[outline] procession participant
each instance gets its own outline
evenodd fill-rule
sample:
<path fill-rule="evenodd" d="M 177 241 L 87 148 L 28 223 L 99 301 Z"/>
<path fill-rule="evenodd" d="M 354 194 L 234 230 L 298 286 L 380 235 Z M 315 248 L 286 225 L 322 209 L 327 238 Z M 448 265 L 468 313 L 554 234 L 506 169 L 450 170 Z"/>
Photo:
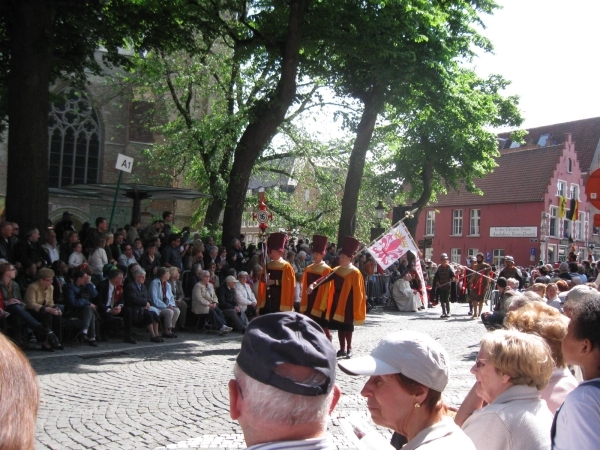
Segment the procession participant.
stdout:
<path fill-rule="evenodd" d="M 332 269 L 323 259 L 326 251 L 328 240 L 327 236 L 317 235 L 313 235 L 312 252 L 314 263 L 308 266 L 305 270 L 302 279 L 302 293 L 300 305 L 300 312 L 307 315 L 316 322 L 323 327 L 325 333 L 330 340 L 332 339 L 328 326 L 327 313 L 331 306 L 333 290 L 329 281 L 320 286 L 314 291 L 309 287 L 315 282 L 331 273 Z"/>
<path fill-rule="evenodd" d="M 353 237 L 345 236 L 342 242 L 342 248 L 339 252 L 339 265 L 334 271 L 332 276 L 334 291 L 331 307 L 327 314 L 329 324 L 328 328 L 338 330 L 338 337 L 340 344 L 340 349 L 337 353 L 338 357 L 352 358 L 352 337 L 355 325 L 362 325 L 366 317 L 366 295 L 363 277 L 358 269 L 352 264 L 352 260 L 361 243 Z"/>
<path fill-rule="evenodd" d="M 417 290 L 412 288 L 410 284 L 412 280 L 412 273 L 407 271 L 404 275 L 393 284 L 391 291 L 392 298 L 401 312 L 417 312 L 421 307 L 421 301 Z"/>
<path fill-rule="evenodd" d="M 283 259 L 283 255 L 286 253 L 285 246 L 287 239 L 287 235 L 283 233 L 272 233 L 267 240 L 267 248 L 268 254 L 271 259 L 267 264 L 261 276 L 258 294 L 258 306 L 260 310 L 260 315 L 276 312 L 292 311 L 294 306 L 294 302 L 296 282 L 294 269 L 288 262 Z"/>
<path fill-rule="evenodd" d="M 518 280 L 519 284 L 518 289 L 523 289 L 524 283 L 523 276 L 521 272 L 514 264 L 514 258 L 511 256 L 506 256 L 504 262 L 505 268 L 499 273 L 499 277 L 503 277 L 507 279 L 514 278 Z"/>
<path fill-rule="evenodd" d="M 476 319 L 481 315 L 484 301 L 489 285 L 489 278 L 491 271 L 491 266 L 485 262 L 483 253 L 479 252 L 476 256 L 476 262 L 471 264 L 471 268 L 474 272 L 469 275 L 469 304 L 472 315 L 472 319 Z"/>
<path fill-rule="evenodd" d="M 446 253 L 440 254 L 441 264 L 439 265 L 434 277 L 434 286 L 435 286 L 440 298 L 440 302 L 442 306 L 442 313 L 441 318 L 445 318 L 450 317 L 450 305 L 449 300 L 452 280 L 453 282 L 455 278 L 455 273 L 448 263 L 448 257 Z"/>

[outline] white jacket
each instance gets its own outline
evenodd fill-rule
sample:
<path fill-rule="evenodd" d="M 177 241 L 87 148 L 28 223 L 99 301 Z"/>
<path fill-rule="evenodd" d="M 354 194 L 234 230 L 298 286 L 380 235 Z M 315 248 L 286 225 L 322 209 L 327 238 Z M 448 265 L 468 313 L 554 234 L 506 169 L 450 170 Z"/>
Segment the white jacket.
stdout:
<path fill-rule="evenodd" d="M 257 302 L 256 298 L 253 292 L 251 287 L 246 283 L 243 284 L 236 280 L 234 287 L 234 293 L 236 302 L 242 311 L 246 311 L 247 306 Z"/>

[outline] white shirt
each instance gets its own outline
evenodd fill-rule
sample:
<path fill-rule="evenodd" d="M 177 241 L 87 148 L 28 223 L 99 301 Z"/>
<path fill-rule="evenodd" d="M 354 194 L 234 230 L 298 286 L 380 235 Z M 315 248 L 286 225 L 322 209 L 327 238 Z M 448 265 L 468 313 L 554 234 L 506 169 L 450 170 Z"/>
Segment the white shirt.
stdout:
<path fill-rule="evenodd" d="M 449 450 L 454 449 L 459 450 L 475 450 L 475 446 L 471 440 L 452 419 L 448 417 L 444 417 L 441 421 L 419 432 L 415 437 L 402 447 L 402 450 L 412 450 L 416 449 L 429 450 Z"/>
<path fill-rule="evenodd" d="M 51 264 L 52 263 L 60 259 L 59 251 L 59 247 L 57 246 L 52 247 L 50 244 L 46 243 L 41 246 L 47 251 L 47 252 L 49 256 Z"/>
<path fill-rule="evenodd" d="M 336 450 L 337 448 L 333 444 L 329 438 L 324 437 L 320 438 L 316 438 L 303 440 L 289 441 L 269 442 L 261 444 L 257 444 L 247 448 L 247 450 L 278 450 L 283 449 L 306 450 Z"/>
<path fill-rule="evenodd" d="M 556 424 L 556 433 L 554 441 L 553 450 L 590 450 L 600 448 L 600 428 L 598 425 L 600 422 L 600 388 L 588 385 L 590 381 L 600 381 L 600 379 L 596 378 L 582 383 L 568 395 L 563 405 L 557 413 Z"/>
<path fill-rule="evenodd" d="M 85 256 L 81 253 L 74 252 L 69 256 L 68 263 L 70 266 L 74 266 L 76 267 L 80 265 L 85 261 Z"/>

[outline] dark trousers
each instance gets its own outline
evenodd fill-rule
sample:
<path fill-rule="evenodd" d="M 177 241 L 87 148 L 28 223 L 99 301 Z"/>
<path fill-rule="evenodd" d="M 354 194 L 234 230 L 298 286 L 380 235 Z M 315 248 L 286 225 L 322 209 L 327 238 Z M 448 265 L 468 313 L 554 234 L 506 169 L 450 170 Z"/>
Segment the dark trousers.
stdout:
<path fill-rule="evenodd" d="M 132 338 L 132 316 L 131 309 L 129 308 L 122 307 L 120 313 L 116 315 L 111 314 L 107 312 L 104 312 L 100 314 L 101 321 L 103 330 L 105 333 L 110 330 L 114 330 L 115 326 L 118 321 L 117 318 L 121 318 L 123 320 L 124 330 L 124 338 Z"/>
<path fill-rule="evenodd" d="M 61 331 L 61 320 L 62 316 L 56 316 L 44 311 L 40 311 L 36 312 L 29 309 L 30 314 L 41 323 L 47 329 L 53 331 L 55 335 L 59 337 L 59 340 L 62 340 Z M 61 305 L 56 305 L 62 310 Z"/>
<path fill-rule="evenodd" d="M 449 314 L 450 312 L 450 305 L 449 301 L 450 297 L 450 289 L 438 289 L 439 296 L 443 314 Z"/>
<path fill-rule="evenodd" d="M 222 311 L 224 316 L 230 319 L 233 325 L 234 330 L 239 331 L 241 331 L 246 329 L 246 325 L 242 322 L 242 320 L 238 314 L 235 310 L 236 309 L 228 309 L 223 311 Z"/>
<path fill-rule="evenodd" d="M 96 328 L 95 324 L 96 320 L 96 315 L 93 309 L 89 306 L 78 308 L 71 308 L 70 315 L 74 316 L 78 318 L 82 321 L 82 333 L 85 329 L 87 336 L 91 339 L 95 339 L 96 335 Z"/>
<path fill-rule="evenodd" d="M 14 304 L 5 307 L 5 311 L 12 315 L 8 319 L 18 319 L 26 324 L 32 329 L 34 329 L 40 325 L 40 322 L 33 317 L 21 304 Z"/>
<path fill-rule="evenodd" d="M 215 309 L 209 309 L 209 313 L 208 311 L 209 318 L 213 324 L 213 328 L 219 329 L 223 327 L 225 325 L 226 327 L 226 320 L 224 316 L 222 311 L 217 307 L 213 308 Z"/>
<path fill-rule="evenodd" d="M 505 317 L 504 313 L 495 312 L 486 316 L 484 312 L 481 316 L 482 321 L 487 330 L 492 330 L 502 328 Z"/>

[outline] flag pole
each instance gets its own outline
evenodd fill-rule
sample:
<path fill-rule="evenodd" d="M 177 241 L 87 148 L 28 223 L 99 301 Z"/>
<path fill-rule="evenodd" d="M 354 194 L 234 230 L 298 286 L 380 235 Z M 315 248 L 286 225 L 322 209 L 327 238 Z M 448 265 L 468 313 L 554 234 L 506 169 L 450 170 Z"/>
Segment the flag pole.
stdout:
<path fill-rule="evenodd" d="M 406 211 L 405 216 L 400 220 L 394 224 L 388 229 L 377 237 L 377 238 L 373 240 L 361 250 L 358 254 L 359 255 L 367 251 L 369 247 L 370 247 L 381 238 L 385 235 L 392 229 L 396 227 L 407 219 L 414 217 L 414 213 L 419 209 L 417 208 L 410 211 Z M 419 249 L 411 235 L 408 233 L 416 249 L 420 252 Z"/>

